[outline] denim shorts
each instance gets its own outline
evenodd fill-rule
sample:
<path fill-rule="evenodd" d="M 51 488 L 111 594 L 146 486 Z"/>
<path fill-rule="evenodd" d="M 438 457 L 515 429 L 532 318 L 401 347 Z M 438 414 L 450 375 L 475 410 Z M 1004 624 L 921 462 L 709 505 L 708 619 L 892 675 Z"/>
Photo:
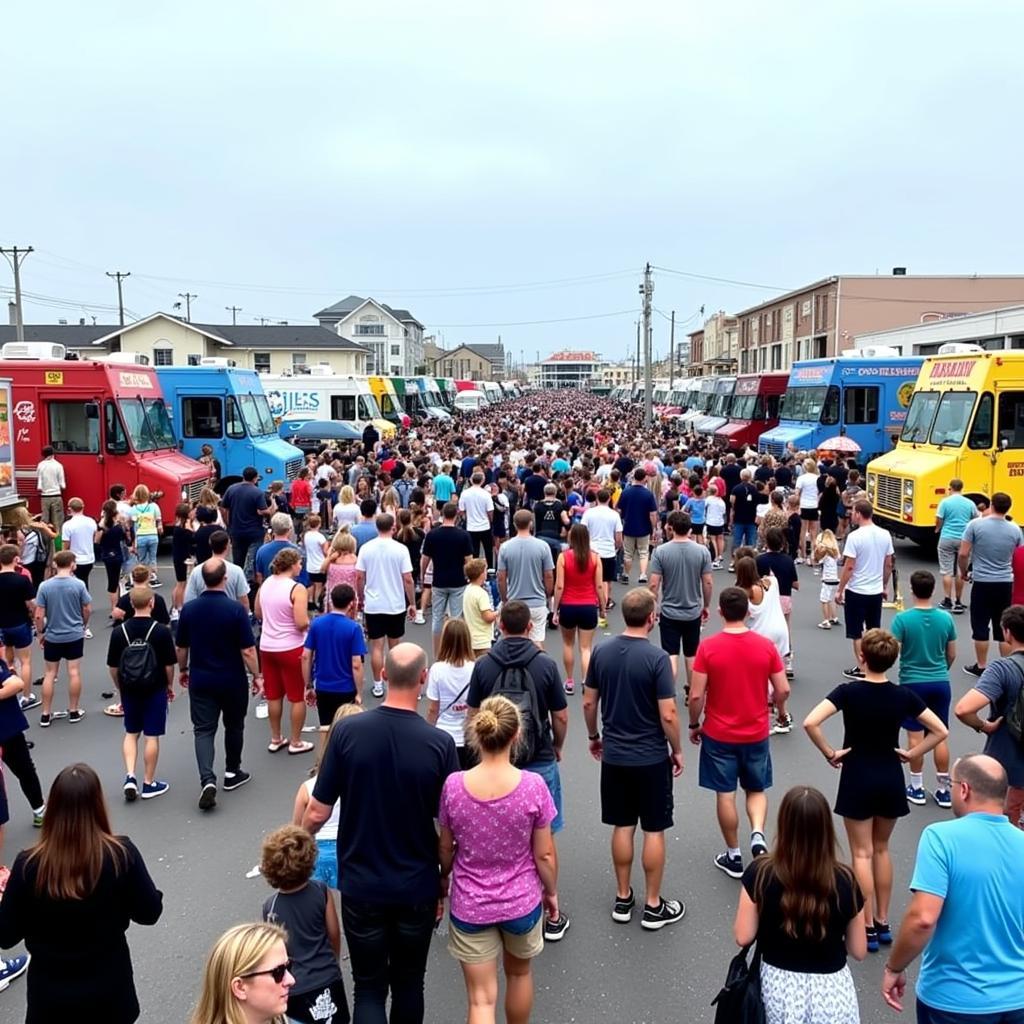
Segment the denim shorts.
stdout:
<path fill-rule="evenodd" d="M 522 766 L 523 770 L 531 771 L 541 776 L 546 784 L 556 808 L 556 815 L 551 824 L 551 830 L 553 835 L 561 831 L 564 826 L 562 790 L 558 762 L 553 760 L 549 762 L 536 762 Z"/>
<path fill-rule="evenodd" d="M 137 536 L 136 543 L 136 549 L 138 562 L 143 565 L 152 566 L 156 565 L 158 543 L 159 537 L 156 535 Z"/>
<path fill-rule="evenodd" d="M 322 840 L 316 839 L 317 857 L 314 869 L 313 877 L 333 889 L 339 889 L 339 877 L 337 855 L 337 844 L 335 839 Z"/>
<path fill-rule="evenodd" d="M 735 791 L 738 783 L 746 792 L 762 792 L 772 787 L 773 775 L 769 739 L 747 743 L 733 743 L 717 741 L 705 735 L 701 736 L 699 769 L 699 787 L 727 794 Z"/>
<path fill-rule="evenodd" d="M 33 642 L 33 630 L 31 625 L 27 622 L 18 626 L 5 628 L 1 631 L 3 644 L 20 650 L 31 647 Z"/>
<path fill-rule="evenodd" d="M 949 725 L 949 712 L 951 700 L 951 688 L 949 680 L 936 681 L 903 683 L 902 687 L 913 691 L 923 700 L 927 708 L 933 712 L 945 725 Z M 901 728 L 914 732 L 929 731 L 916 719 L 905 719 Z"/>

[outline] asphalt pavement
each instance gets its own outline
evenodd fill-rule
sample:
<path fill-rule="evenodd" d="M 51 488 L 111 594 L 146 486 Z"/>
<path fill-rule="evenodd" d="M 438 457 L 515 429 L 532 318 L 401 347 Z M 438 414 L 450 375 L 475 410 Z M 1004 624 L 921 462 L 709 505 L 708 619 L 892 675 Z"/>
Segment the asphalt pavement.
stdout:
<path fill-rule="evenodd" d="M 35 759 L 45 791 L 57 770 L 74 761 L 89 762 L 103 777 L 116 831 L 129 835 L 141 850 L 164 899 L 164 916 L 155 927 L 133 926 L 128 934 L 144 1023 L 186 1022 L 197 995 L 206 951 L 226 926 L 257 918 L 269 889 L 260 876 L 250 877 L 264 834 L 289 820 L 295 792 L 312 765 L 312 757 L 267 752 L 268 723 L 249 714 L 243 763 L 253 780 L 238 791 L 219 794 L 217 809 L 205 815 L 196 808 L 199 791 L 185 694 L 173 702 L 158 771 L 171 790 L 160 799 L 125 804 L 122 798 L 121 720 L 104 716 L 101 692 L 110 688 L 105 661 L 108 633 L 102 580 L 93 574 L 95 638 L 87 642 L 83 668 L 85 720 L 76 725 L 57 719 L 48 731 L 37 728 L 38 710 L 29 712 Z M 573 922 L 562 942 L 549 944 L 535 965 L 535 1022 L 710 1023 L 714 1015 L 710 1006 L 735 950 L 730 931 L 740 885 L 713 866 L 712 859 L 723 847 L 715 819 L 713 795 L 697 788 L 697 748 L 685 746 L 686 768 L 675 789 L 676 825 L 668 835 L 664 894 L 686 901 L 683 921 L 654 933 L 642 931 L 637 914 L 630 925 L 615 924 L 610 917 L 614 886 L 609 850 L 609 829 L 600 823 L 598 765 L 588 755 L 579 686 L 570 701 L 570 724 L 562 771 L 566 826 L 558 838 L 561 904 Z M 770 795 L 769 836 L 779 797 L 792 784 L 813 784 L 833 799 L 838 778 L 798 727 L 804 715 L 838 682 L 853 656 L 841 629 L 819 631 L 818 578 L 801 566 L 801 590 L 794 598 L 795 675 L 791 708 L 798 725 L 790 735 L 772 738 L 775 786 Z M 427 1022 L 455 1022 L 465 1019 L 465 996 L 460 969 L 438 937 L 432 951 L 426 979 Z M 916 808 L 896 826 L 892 847 L 895 870 L 894 929 L 902 917 L 919 833 L 926 824 L 949 816 L 932 804 Z M 852 964 L 864 1024 L 897 1020 L 878 995 L 885 950 L 861 964 Z M 7 829 L 4 862 L 36 839 L 29 808 L 11 774 L 4 773 L 13 817 Z M 954 702 L 973 682 L 961 669 L 972 658 L 967 616 L 957 618 L 960 646 L 952 677 Z M 26 981 L 19 979 L 0 995 L 0 1021 L 23 1020 Z M 936 566 L 910 544 L 896 542 L 901 580 L 915 568 Z M 950 730 L 954 756 L 980 748 L 976 735 L 955 721 Z M 429 646 L 429 626 L 410 626 L 406 638 Z M 834 745 L 839 746 L 840 726 L 836 719 L 825 728 Z M 548 652 L 560 659 L 560 639 L 549 631 Z M 638 850 L 633 879 L 639 897 L 643 884 Z M 731 573 L 715 572 L 716 590 L 732 581 Z M 617 607 L 610 615 L 610 633 L 622 627 Z M 59 683 L 55 708 L 63 707 L 67 689 Z M 223 772 L 223 746 L 219 737 L 217 771 Z M 925 785 L 934 788 L 934 776 L 929 765 Z M 160 591 L 169 602 L 170 584 Z M 169 564 L 161 575 L 172 580 Z"/>

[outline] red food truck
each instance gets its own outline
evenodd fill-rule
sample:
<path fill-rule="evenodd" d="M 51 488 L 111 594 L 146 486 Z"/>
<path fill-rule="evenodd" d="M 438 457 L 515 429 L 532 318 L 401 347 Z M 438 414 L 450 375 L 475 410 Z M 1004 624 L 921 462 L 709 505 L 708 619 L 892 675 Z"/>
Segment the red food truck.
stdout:
<path fill-rule="evenodd" d="M 714 439 L 720 445 L 734 451 L 741 451 L 748 445 L 756 449 L 760 435 L 778 425 L 780 404 L 788 381 L 789 373 L 744 374 L 737 378 L 728 422 L 715 432 Z"/>
<path fill-rule="evenodd" d="M 156 495 L 166 527 L 173 524 L 175 507 L 180 501 L 196 501 L 209 478 L 207 468 L 179 452 L 156 372 L 150 367 L 110 361 L 9 358 L 11 347 L 6 345 L 0 363 L 0 377 L 10 382 L 10 410 L 8 426 L 13 449 L 13 472 L 16 488 L 34 513 L 41 509 L 35 470 L 44 446 L 51 446 L 66 475 L 65 500 L 80 496 L 88 514 L 96 518 L 112 484 L 123 484 L 129 495 L 140 482 Z M 19 357 L 30 346 L 18 346 Z"/>

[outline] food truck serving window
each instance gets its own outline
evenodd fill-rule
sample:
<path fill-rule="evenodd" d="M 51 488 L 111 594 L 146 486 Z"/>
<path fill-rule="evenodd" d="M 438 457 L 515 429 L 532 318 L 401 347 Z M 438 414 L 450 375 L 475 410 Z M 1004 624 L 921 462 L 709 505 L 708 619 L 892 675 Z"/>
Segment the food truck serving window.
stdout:
<path fill-rule="evenodd" d="M 139 452 L 174 447 L 176 443 L 172 426 L 163 399 L 121 398 L 119 404 L 128 436 L 134 449 Z"/>
<path fill-rule="evenodd" d="M 50 443 L 56 452 L 99 454 L 99 425 L 98 406 L 91 402 L 84 402 L 80 401 L 52 401 L 48 403 L 48 414 Z"/>
<path fill-rule="evenodd" d="M 222 418 L 222 402 L 219 397 L 212 396 L 208 397 L 187 397 L 182 399 L 182 432 L 186 438 L 199 438 L 220 439 L 223 433 Z"/>

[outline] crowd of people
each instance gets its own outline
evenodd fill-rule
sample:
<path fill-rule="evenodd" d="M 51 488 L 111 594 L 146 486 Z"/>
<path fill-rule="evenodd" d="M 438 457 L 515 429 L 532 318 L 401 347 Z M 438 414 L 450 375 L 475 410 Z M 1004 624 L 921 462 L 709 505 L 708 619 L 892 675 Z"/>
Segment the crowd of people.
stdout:
<path fill-rule="evenodd" d="M 169 607 L 158 592 L 156 541 L 166 531 L 152 494 L 115 488 L 94 521 L 77 497 L 58 504 L 64 477 L 51 451 L 39 466 L 45 521 L 20 512 L 0 553 L 0 748 L 41 829 L 40 843 L 15 857 L 0 906 L 0 947 L 24 943 L 29 952 L 2 962 L 0 987 L 27 970 L 29 1021 L 47 1021 L 90 998 L 114 1021 L 135 1021 L 140 1010 L 130 985 L 106 990 L 73 954 L 104 949 L 106 978 L 132 976 L 124 934 L 130 922 L 156 924 L 163 901 L 134 845 L 112 833 L 99 778 L 83 763 L 63 769 L 45 798 L 31 757 L 26 711 L 39 709 L 39 726 L 81 722 L 81 660 L 94 623 L 88 570 L 104 561 L 109 609 L 110 716 L 124 720 L 125 801 L 166 794 L 157 766 L 170 700 L 187 691 L 203 813 L 251 780 L 244 756 L 250 698 L 265 704 L 268 752 L 315 762 L 282 826 L 263 839 L 261 871 L 271 890 L 259 922 L 230 928 L 210 951 L 193 1023 L 349 1021 L 351 1008 L 338 962 L 344 936 L 353 982 L 351 1020 L 394 1023 L 422 1021 L 429 941 L 441 919 L 465 980 L 469 1024 L 496 1021 L 501 960 L 509 1024 L 530 1020 L 534 998 L 531 960 L 570 932 L 569 902 L 559 888 L 558 835 L 567 823 L 561 780 L 572 698 L 579 692 L 590 754 L 599 764 L 601 822 L 610 828 L 612 921 L 658 931 L 684 919 L 685 900 L 663 888 L 668 833 L 687 744 L 699 748 L 698 785 L 714 794 L 722 847 L 712 866 L 741 882 L 733 933 L 739 946 L 757 944 L 756 973 L 770 1024 L 847 1024 L 861 1019 L 849 961 L 887 950 L 882 998 L 900 1008 L 909 964 L 924 952 L 916 989 L 919 1022 L 1024 1023 L 1024 894 L 1014 870 L 1024 851 L 1024 697 L 1024 539 L 1003 493 L 978 506 L 955 479 L 937 511 L 938 575 L 919 569 L 905 583 L 907 606 L 882 630 L 882 604 L 895 588 L 893 538 L 875 522 L 858 467 L 836 452 L 726 453 L 665 423 L 644 429 L 637 411 L 577 392 L 534 392 L 454 421 L 410 429 L 386 443 L 369 426 L 360 443 L 311 455 L 289 488 L 247 469 L 241 482 L 178 507 L 170 534 L 175 585 Z M 821 674 L 796 657 L 806 639 L 793 624 L 793 597 L 812 576 L 825 631 L 842 625 L 853 652 L 844 678 L 802 721 L 808 739 L 839 774 L 834 811 L 843 822 L 849 855 L 840 852 L 826 795 L 794 778 L 772 817 L 773 746 L 795 730 L 790 691 Z M 923 830 L 903 926 L 889 922 L 894 872 L 888 844 L 898 820 L 930 799 L 953 816 Z M 957 659 L 955 616 L 970 609 L 973 688 L 953 706 L 950 673 Z M 984 736 L 985 753 L 950 752 L 949 712 Z M 43 646 L 42 697 L 33 692 L 32 646 Z M 67 712 L 54 711 L 61 661 L 67 661 Z M 594 645 L 617 606 L 624 630 Z M 302 738 L 309 708 L 319 722 L 318 744 Z M 842 746 L 827 739 L 825 722 L 842 718 Z M 550 630 L 561 637 L 561 665 L 546 651 Z M 219 776 L 215 734 L 223 724 L 225 760 Z M 643 885 L 633 888 L 638 826 Z M 930 795 L 923 774 L 930 755 L 936 778 Z M 740 789 L 750 838 L 740 836 Z"/>

